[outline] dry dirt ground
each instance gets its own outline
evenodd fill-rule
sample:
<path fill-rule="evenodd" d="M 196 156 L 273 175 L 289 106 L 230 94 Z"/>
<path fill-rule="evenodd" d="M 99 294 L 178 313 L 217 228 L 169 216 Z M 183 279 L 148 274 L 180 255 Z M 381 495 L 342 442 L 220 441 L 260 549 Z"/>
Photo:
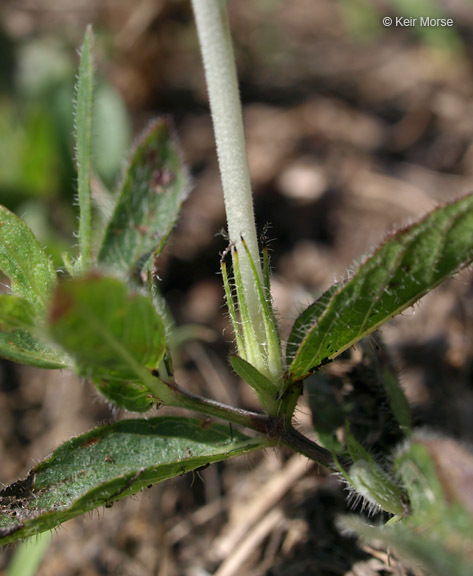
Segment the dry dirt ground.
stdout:
<path fill-rule="evenodd" d="M 298 310 L 340 277 L 395 226 L 427 213 L 434 206 L 473 189 L 473 86 L 472 59 L 473 9 L 469 1 L 443 2 L 454 21 L 461 47 L 456 53 L 434 49 L 411 30 L 385 29 L 378 22 L 393 11 L 388 2 L 370 2 L 377 15 L 377 24 L 358 31 L 334 0 L 296 0 L 292 2 L 233 2 L 229 2 L 239 69 L 258 227 L 270 224 L 275 303 L 285 338 Z M 421 574 L 415 567 L 408 572 L 392 551 L 359 542 L 337 530 L 337 516 L 348 511 L 342 486 L 306 460 L 282 450 L 275 450 L 207 468 L 198 474 L 177 478 L 104 510 L 70 521 L 57 530 L 38 576 L 205 576 L 211 574 L 219 576 L 360 576 Z M 178 323 L 198 323 L 205 327 L 204 339 L 190 344 L 183 350 L 177 377 L 182 385 L 222 401 L 256 409 L 255 399 L 231 371 L 226 359 L 231 347 L 218 271 L 219 255 L 226 243 L 218 233 L 224 226 L 224 213 L 204 84 L 189 5 L 183 1 L 142 0 L 131 9 L 129 1 L 20 0 L 3 2 L 0 8 L 5 29 L 16 38 L 31 35 L 62 35 L 77 47 L 86 23 L 91 21 L 112 47 L 108 56 L 98 55 L 100 68 L 121 92 L 130 109 L 136 131 L 157 113 L 172 113 L 195 185 L 162 261 L 163 288 Z M 441 431 L 470 443 L 473 439 L 473 288 L 471 274 L 466 271 L 384 328 L 382 332 L 395 357 L 417 424 Z M 67 373 L 39 371 L 3 362 L 0 367 L 0 481 L 6 484 L 16 479 L 61 442 L 98 424 L 127 416 L 111 410 L 86 383 Z M 302 399 L 298 414 L 299 427 L 310 432 L 310 412 Z M 2 551 L 0 567 L 5 568 L 14 548 Z"/>

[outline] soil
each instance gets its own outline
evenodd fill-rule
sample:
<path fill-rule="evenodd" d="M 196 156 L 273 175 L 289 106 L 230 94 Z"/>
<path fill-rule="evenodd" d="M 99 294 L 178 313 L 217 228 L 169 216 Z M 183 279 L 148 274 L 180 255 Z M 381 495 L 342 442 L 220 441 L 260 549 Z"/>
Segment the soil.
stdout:
<path fill-rule="evenodd" d="M 374 24 L 367 13 L 357 28 L 342 7 L 348 3 L 328 1 L 259 2 L 230 2 L 230 15 L 237 56 L 258 230 L 269 224 L 274 297 L 284 340 L 298 312 L 358 262 L 392 229 L 473 188 L 473 86 L 472 59 L 473 11 L 467 0 L 439 2 L 453 19 L 458 50 L 438 49 L 410 28 L 382 28 L 381 18 L 394 13 L 388 2 L 373 2 Z M 89 515 L 69 521 L 57 530 L 37 575 L 42 576 L 193 576 L 250 574 L 254 576 L 367 576 L 422 574 L 418 568 L 404 566 L 392 551 L 364 543 L 340 530 L 338 517 L 350 511 L 342 484 L 313 464 L 280 448 L 223 463 L 156 486 L 139 495 Z M 232 372 L 227 361 L 232 346 L 217 266 L 226 242 L 219 233 L 225 225 L 222 195 L 201 64 L 189 2 L 144 0 L 133 5 L 125 0 L 91 1 L 20 0 L 3 2 L 0 10 L 6 31 L 19 42 L 29 36 L 65 38 L 69 46 L 79 46 L 87 22 L 92 22 L 103 42 L 98 43 L 99 68 L 120 91 L 129 108 L 136 133 L 155 115 L 172 114 L 195 185 L 161 260 L 162 288 L 178 324 L 197 323 L 206 328 L 203 340 L 190 343 L 183 350 L 176 376 L 182 386 L 230 404 L 259 409 L 252 393 Z M 468 270 L 448 282 L 382 329 L 382 335 L 395 359 L 417 425 L 445 433 L 468 444 L 473 441 L 473 283 Z M 40 371 L 3 361 L 0 366 L 0 482 L 10 484 L 62 442 L 97 425 L 130 415 L 111 409 L 86 382 L 67 372 Z M 311 415 L 304 397 L 297 411 L 298 428 L 311 434 Z M 1 552 L 0 568 L 4 571 L 14 550 L 14 546 Z"/>

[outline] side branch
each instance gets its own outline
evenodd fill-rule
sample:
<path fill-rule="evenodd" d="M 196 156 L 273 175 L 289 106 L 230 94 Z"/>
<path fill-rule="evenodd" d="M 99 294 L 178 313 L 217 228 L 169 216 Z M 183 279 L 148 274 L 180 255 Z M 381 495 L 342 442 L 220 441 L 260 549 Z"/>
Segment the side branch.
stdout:
<path fill-rule="evenodd" d="M 175 401 L 167 404 L 178 406 L 221 419 L 252 430 L 266 436 L 270 441 L 270 445 L 282 444 L 314 461 L 320 465 L 332 471 L 337 470 L 333 457 L 329 451 L 302 434 L 282 419 L 226 405 L 200 396 L 187 391 L 174 382 L 165 383 L 174 397 Z M 348 461 L 340 461 L 344 468 L 348 466 Z"/>

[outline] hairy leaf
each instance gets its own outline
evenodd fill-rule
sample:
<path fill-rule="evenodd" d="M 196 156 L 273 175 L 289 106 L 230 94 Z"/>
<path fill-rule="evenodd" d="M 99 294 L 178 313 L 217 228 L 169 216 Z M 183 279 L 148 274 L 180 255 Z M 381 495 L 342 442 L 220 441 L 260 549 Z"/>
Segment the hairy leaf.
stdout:
<path fill-rule="evenodd" d="M 43 368 L 65 368 L 68 363 L 66 357 L 46 343 L 39 341 L 34 334 L 43 322 L 42 318 L 56 282 L 56 274 L 52 263 L 25 222 L 4 207 L 0 205 L 0 269 L 10 280 L 11 294 L 0 294 L 0 356 L 10 360 Z"/>
<path fill-rule="evenodd" d="M 381 467 L 372 460 L 368 461 L 360 458 L 352 466 L 348 474 L 349 480 L 355 491 L 355 494 L 361 495 L 363 498 L 374 510 L 381 509 L 395 515 L 401 515 L 403 512 L 403 495 L 400 488 L 386 473 Z"/>
<path fill-rule="evenodd" d="M 389 549 L 394 549 L 396 553 L 418 570 L 422 566 L 426 571 L 421 573 L 432 576 L 470 576 L 473 559 L 471 553 L 471 541 L 472 535 L 471 524 L 465 532 L 465 516 L 458 510 L 445 524 L 450 528 L 450 532 L 433 530 L 434 525 L 429 523 L 427 527 L 416 529 L 411 528 L 404 519 L 391 525 L 375 526 L 368 524 L 359 517 L 351 516 L 343 518 L 340 523 L 344 530 L 349 530 L 371 543 L 382 543 Z M 438 516 L 434 521 L 439 522 Z"/>
<path fill-rule="evenodd" d="M 124 382 L 121 380 L 103 380 L 94 380 L 95 387 L 109 400 L 117 406 L 133 412 L 147 412 L 156 402 L 156 398 L 154 398 L 147 387 L 137 382 Z"/>
<path fill-rule="evenodd" d="M 378 455 L 390 455 L 393 446 L 404 439 L 411 427 L 410 409 L 398 380 L 395 368 L 379 332 L 358 342 L 357 350 L 344 355 L 344 367 L 339 366 L 336 370 L 326 369 L 316 372 L 305 380 L 304 387 L 312 414 L 312 422 L 319 438 L 323 445 L 336 453 L 341 453 L 341 445 L 337 438 L 337 430 L 349 422 L 354 436 L 362 444 L 368 446 Z"/>
<path fill-rule="evenodd" d="M 178 216 L 181 206 L 189 191 L 189 178 L 181 159 L 176 138 L 169 120 L 165 119 L 157 119 L 145 132 L 139 140 L 132 155 L 115 209 L 106 231 L 99 255 L 99 262 L 134 276 L 149 256 L 160 252 Z"/>
<path fill-rule="evenodd" d="M 389 402 L 392 412 L 398 423 L 402 431 L 407 435 L 412 429 L 412 421 L 410 408 L 406 397 L 398 379 L 396 374 L 391 370 L 389 366 L 385 366 L 382 375 L 382 380 Z"/>
<path fill-rule="evenodd" d="M 44 312 L 48 303 L 52 291 L 56 283 L 56 274 L 53 264 L 41 247 L 30 229 L 24 221 L 4 207 L 0 205 L 0 270 L 10 279 L 11 293 L 24 299 L 33 305 L 34 309 L 39 313 Z"/>
<path fill-rule="evenodd" d="M 362 264 L 347 281 L 332 288 L 301 314 L 294 324 L 288 343 L 289 373 L 293 379 L 303 379 L 323 363 L 334 358 L 356 342 L 411 305 L 444 280 L 473 261 L 473 195 L 469 195 L 437 209 L 418 222 L 402 229 L 388 238 L 375 253 Z"/>
<path fill-rule="evenodd" d="M 337 429 L 344 425 L 348 413 L 348 409 L 340 399 L 337 390 L 338 387 L 332 379 L 322 372 L 318 372 L 306 380 L 305 385 L 305 391 L 312 418 L 313 425 L 320 443 L 332 452 L 336 454 L 342 454 L 344 449 L 336 433 Z"/>
<path fill-rule="evenodd" d="M 59 286 L 54 296 L 49 318 L 51 333 L 54 339 L 75 359 L 80 370 L 85 374 L 95 379 L 111 379 L 116 381 L 139 380 L 144 368 L 152 369 L 157 368 L 165 352 L 165 332 L 164 325 L 149 299 L 139 294 L 129 294 L 125 285 L 117 279 L 91 275 L 84 278 L 72 280 Z"/>
<path fill-rule="evenodd" d="M 42 368 L 49 369 L 59 369 L 68 367 L 70 363 L 64 354 L 39 340 L 26 330 L 22 329 L 17 329 L 10 332 L 0 332 L 0 356 L 12 361 Z"/>
<path fill-rule="evenodd" d="M 274 384 L 265 376 L 258 371 L 255 367 L 245 360 L 237 356 L 230 356 L 230 362 L 233 368 L 241 378 L 251 386 L 256 392 L 268 397 L 277 397 L 278 390 Z"/>
<path fill-rule="evenodd" d="M 33 329 L 35 324 L 35 310 L 31 302 L 22 298 L 16 296 L 4 294 L 0 294 L 0 329 L 2 332 L 6 332 L 21 328 L 28 329 Z"/>
<path fill-rule="evenodd" d="M 454 439 L 418 432 L 414 436 L 413 441 L 408 443 L 398 452 L 395 462 L 396 469 L 408 489 L 414 520 L 424 514 L 439 513 L 444 507 L 451 508 L 457 507 L 464 511 L 470 518 L 472 533 L 473 538 L 473 495 L 471 490 L 473 479 L 473 453 Z"/>
<path fill-rule="evenodd" d="M 356 439 L 351 433 L 349 423 L 347 422 L 345 433 L 345 438 L 348 451 L 353 462 L 348 473 L 344 473 L 347 480 L 355 489 L 355 491 L 373 505 L 393 514 L 402 514 L 403 510 L 403 502 L 404 496 L 402 490 L 393 479 L 374 459 L 371 455 Z"/>
<path fill-rule="evenodd" d="M 250 438 L 226 425 L 210 424 L 198 419 L 178 417 L 163 417 L 146 420 L 125 420 L 101 428 L 97 428 L 62 445 L 48 458 L 33 468 L 26 479 L 17 482 L 0 492 L 0 544 L 4 544 L 48 530 L 71 518 L 102 506 L 109 506 L 114 502 L 156 483 L 217 461 L 244 454 L 265 447 L 267 440 L 262 438 Z"/>
<path fill-rule="evenodd" d="M 90 264 L 91 258 L 91 164 L 93 109 L 94 83 L 94 65 L 92 52 L 93 42 L 92 28 L 88 25 L 82 47 L 77 86 L 77 96 L 75 108 L 75 122 L 78 180 L 78 195 L 80 211 L 79 230 L 79 242 L 81 261 L 82 266 L 87 268 Z"/>
<path fill-rule="evenodd" d="M 416 434 L 413 441 L 406 444 L 397 454 L 395 460 L 395 467 L 408 491 L 410 503 L 404 512 L 405 516 L 401 521 L 383 526 L 370 526 L 360 519 L 353 517 L 343 518 L 343 525 L 368 540 L 382 541 L 388 546 L 393 548 L 403 557 L 417 565 L 421 564 L 431 576 L 470 576 L 473 559 L 473 503 L 471 489 L 473 474 L 473 455 L 454 440 L 431 436 Z"/>
<path fill-rule="evenodd" d="M 287 364 L 291 365 L 295 358 L 301 344 L 307 334 L 308 327 L 307 322 L 319 318 L 330 304 L 331 300 L 340 288 L 339 284 L 333 285 L 308 307 L 296 320 L 291 331 L 291 333 L 287 343 L 286 356 Z"/>
<path fill-rule="evenodd" d="M 43 368 L 62 368 L 67 366 L 67 360 L 60 352 L 41 342 L 31 334 L 35 329 L 36 314 L 33 305 L 25 299 L 12 295 L 0 294 L 0 356 L 10 360 Z"/>

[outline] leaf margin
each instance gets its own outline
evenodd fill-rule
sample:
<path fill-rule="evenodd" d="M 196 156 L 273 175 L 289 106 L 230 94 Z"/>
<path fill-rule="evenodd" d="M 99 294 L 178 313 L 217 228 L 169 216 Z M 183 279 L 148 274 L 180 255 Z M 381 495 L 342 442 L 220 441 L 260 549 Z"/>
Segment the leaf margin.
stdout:
<path fill-rule="evenodd" d="M 396 245 L 396 241 L 404 235 L 412 234 L 413 245 L 423 233 L 422 226 L 427 227 L 427 233 L 435 233 L 439 230 L 431 224 L 442 215 L 465 203 L 464 211 L 460 209 L 452 220 L 452 225 L 444 234 L 451 232 L 453 225 L 468 216 L 471 221 L 470 226 L 473 234 L 473 193 L 460 197 L 437 207 L 422 218 L 388 235 L 384 242 L 379 245 L 375 251 L 362 262 L 348 279 L 331 287 L 317 300 L 299 315 L 294 324 L 288 340 L 287 353 L 289 378 L 295 381 L 303 380 L 322 365 L 332 360 L 362 338 L 377 329 L 393 317 L 412 305 L 425 295 L 454 274 L 471 265 L 473 258 L 473 242 L 468 247 L 469 253 L 462 261 L 457 263 L 416 294 L 367 328 L 363 326 L 350 340 L 346 340 L 342 345 L 332 348 L 329 341 L 326 353 L 313 353 L 309 359 L 307 349 L 312 336 L 332 311 L 340 317 L 341 313 L 337 312 L 336 300 L 342 296 L 376 260 L 384 249 L 387 252 Z M 444 251 L 439 254 L 437 264 L 454 251 L 453 247 L 458 240 L 454 238 L 450 245 L 446 244 Z M 311 325 L 302 338 L 296 333 L 304 323 Z M 329 329 L 325 329 L 324 335 L 318 345 L 319 349 L 325 344 Z M 395 258 L 404 257 L 407 250 L 399 250 Z M 390 281 L 394 279 L 401 268 L 397 267 L 391 276 Z M 385 285 L 376 299 L 380 300 L 386 287 Z M 350 307 L 356 307 L 356 302 L 350 302 Z M 324 299 L 327 301 L 323 306 L 319 303 Z M 316 318 L 314 311 L 320 313 Z"/>

